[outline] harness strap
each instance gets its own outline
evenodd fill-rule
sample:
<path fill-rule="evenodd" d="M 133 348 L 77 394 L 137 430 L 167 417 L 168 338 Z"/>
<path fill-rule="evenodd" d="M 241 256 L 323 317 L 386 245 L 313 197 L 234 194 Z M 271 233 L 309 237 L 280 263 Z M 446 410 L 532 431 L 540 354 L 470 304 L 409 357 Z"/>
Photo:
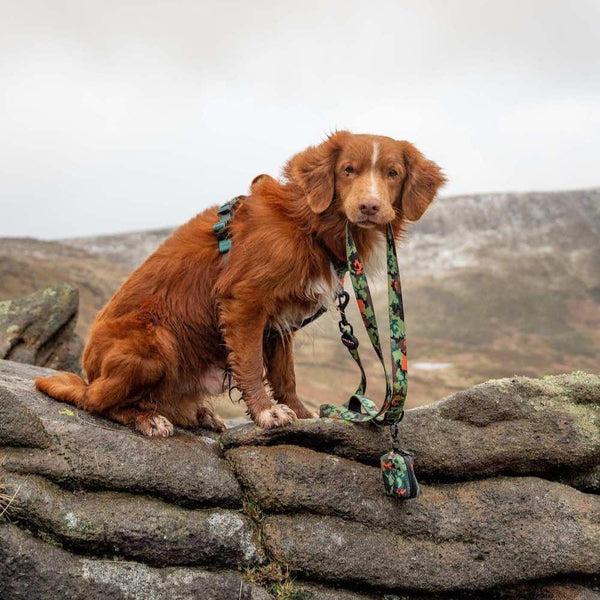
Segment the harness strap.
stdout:
<path fill-rule="evenodd" d="M 229 223 L 233 215 L 234 210 L 245 196 L 238 196 L 220 206 L 217 212 L 219 219 L 213 226 L 213 231 L 218 241 L 219 252 L 223 255 L 227 253 L 231 248 L 231 235 L 229 227 Z"/>
<path fill-rule="evenodd" d="M 316 234 L 313 234 L 312 238 L 315 245 L 320 247 L 327 256 L 335 271 L 337 277 L 342 283 L 348 269 L 347 268 L 347 263 L 346 258 L 342 259 L 335 254 L 328 245 L 323 242 Z"/>

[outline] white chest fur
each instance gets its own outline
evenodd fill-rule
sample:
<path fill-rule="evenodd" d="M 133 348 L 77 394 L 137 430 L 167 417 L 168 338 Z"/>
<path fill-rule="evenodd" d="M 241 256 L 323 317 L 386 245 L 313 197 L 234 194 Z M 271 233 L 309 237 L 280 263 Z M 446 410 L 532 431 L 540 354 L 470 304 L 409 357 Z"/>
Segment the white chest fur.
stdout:
<path fill-rule="evenodd" d="M 336 273 L 332 266 L 331 281 L 321 278 L 308 281 L 302 295 L 302 305 L 294 306 L 289 306 L 280 311 L 270 319 L 270 327 L 277 330 L 282 333 L 291 331 L 297 327 L 306 318 L 311 316 L 322 307 L 328 308 L 333 305 L 335 297 L 335 292 L 340 286 Z M 310 303 L 308 310 L 306 307 L 306 302 Z"/>
<path fill-rule="evenodd" d="M 310 309 L 306 310 L 299 306 L 287 307 L 271 318 L 269 326 L 283 333 L 293 330 L 306 318 L 311 316 L 322 306 L 329 308 L 334 306 L 335 292 L 342 288 L 334 268 L 331 265 L 331 281 L 321 278 L 308 281 L 303 294 L 303 300 L 310 302 Z M 370 281 L 386 272 L 386 240 L 382 234 L 377 240 L 366 265 L 366 272 Z"/>

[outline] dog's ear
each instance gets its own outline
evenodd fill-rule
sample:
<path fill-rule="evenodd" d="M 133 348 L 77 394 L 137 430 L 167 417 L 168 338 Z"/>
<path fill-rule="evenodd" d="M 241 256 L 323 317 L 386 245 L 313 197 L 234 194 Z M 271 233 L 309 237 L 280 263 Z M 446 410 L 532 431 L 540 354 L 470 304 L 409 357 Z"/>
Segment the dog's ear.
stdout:
<path fill-rule="evenodd" d="M 329 136 L 327 140 L 318 146 L 312 146 L 294 156 L 289 160 L 284 169 L 284 174 L 287 179 L 295 182 L 300 186 L 307 196 L 307 201 L 312 211 L 318 214 L 324 212 L 330 205 L 333 200 L 335 192 L 335 168 L 337 159 L 343 143 L 349 134 L 345 131 L 339 131 Z"/>
<path fill-rule="evenodd" d="M 438 190 L 447 180 L 437 164 L 427 159 L 409 142 L 401 142 L 406 172 L 406 178 L 403 185 L 402 196 L 402 210 L 407 219 L 414 221 L 419 220 L 435 197 Z"/>

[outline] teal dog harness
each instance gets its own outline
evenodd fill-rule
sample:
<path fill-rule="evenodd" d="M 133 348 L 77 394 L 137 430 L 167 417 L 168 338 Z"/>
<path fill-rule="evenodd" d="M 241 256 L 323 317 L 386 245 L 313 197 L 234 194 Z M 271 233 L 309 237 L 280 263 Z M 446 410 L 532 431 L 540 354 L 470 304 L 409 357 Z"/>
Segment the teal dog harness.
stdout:
<path fill-rule="evenodd" d="M 238 196 L 220 206 L 217 212 L 219 219 L 213 226 L 213 231 L 218 241 L 219 252 L 222 254 L 226 254 L 231 248 L 231 237 L 230 230 L 228 226 L 234 211 L 238 204 L 243 198 L 243 196 Z"/>
<path fill-rule="evenodd" d="M 407 499 L 416 497 L 420 491 L 414 471 L 414 459 L 411 454 L 400 449 L 397 444 L 398 425 L 404 416 L 404 407 L 407 394 L 408 378 L 405 325 L 401 286 L 395 242 L 391 225 L 387 225 L 386 236 L 387 280 L 391 357 L 391 382 L 384 360 L 373 303 L 364 267 L 352 236 L 350 224 L 346 224 L 346 264 L 336 268 L 337 274 L 343 284 L 345 273 L 349 274 L 361 317 L 371 343 L 382 365 L 386 383 L 386 393 L 382 407 L 378 409 L 375 403 L 365 395 L 367 387 L 366 374 L 358 352 L 359 343 L 346 317 L 345 310 L 349 302 L 349 294 L 342 289 L 336 293 L 337 308 L 340 314 L 339 325 L 341 340 L 360 369 L 361 377 L 358 388 L 343 406 L 325 405 L 320 406 L 320 416 L 353 422 L 389 426 L 392 440 L 392 450 L 382 456 L 380 460 L 386 492 L 396 498 Z M 238 197 L 223 205 L 218 211 L 219 220 L 213 227 L 221 254 L 226 254 L 231 249 L 231 237 L 228 225 L 235 207 L 242 197 Z M 320 309 L 316 314 L 303 321 L 297 328 L 302 327 L 320 316 L 326 309 Z"/>

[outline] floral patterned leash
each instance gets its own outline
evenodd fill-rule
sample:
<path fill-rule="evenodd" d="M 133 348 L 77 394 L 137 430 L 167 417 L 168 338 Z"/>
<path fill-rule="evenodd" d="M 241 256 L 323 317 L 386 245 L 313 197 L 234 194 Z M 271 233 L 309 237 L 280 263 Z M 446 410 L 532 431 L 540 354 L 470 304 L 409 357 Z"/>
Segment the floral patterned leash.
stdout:
<path fill-rule="evenodd" d="M 408 376 L 404 314 L 400 278 L 395 243 L 391 224 L 387 227 L 386 242 L 388 297 L 392 375 L 391 384 L 382 351 L 373 303 L 364 268 L 351 233 L 350 224 L 346 226 L 346 250 L 347 266 L 361 316 L 369 338 L 382 366 L 386 382 L 386 395 L 382 406 L 379 410 L 375 403 L 365 396 L 367 385 L 366 374 L 358 352 L 359 343 L 353 332 L 352 325 L 346 320 L 345 309 L 349 301 L 349 295 L 343 290 L 336 295 L 340 317 L 339 327 L 342 341 L 359 367 L 361 378 L 358 388 L 343 406 L 321 405 L 320 416 L 355 422 L 372 422 L 379 425 L 390 425 L 393 450 L 380 457 L 386 493 L 402 499 L 415 498 L 419 493 L 419 486 L 414 473 L 414 460 L 412 455 L 397 446 L 397 428 L 404 415 L 404 406 L 407 394 Z"/>

